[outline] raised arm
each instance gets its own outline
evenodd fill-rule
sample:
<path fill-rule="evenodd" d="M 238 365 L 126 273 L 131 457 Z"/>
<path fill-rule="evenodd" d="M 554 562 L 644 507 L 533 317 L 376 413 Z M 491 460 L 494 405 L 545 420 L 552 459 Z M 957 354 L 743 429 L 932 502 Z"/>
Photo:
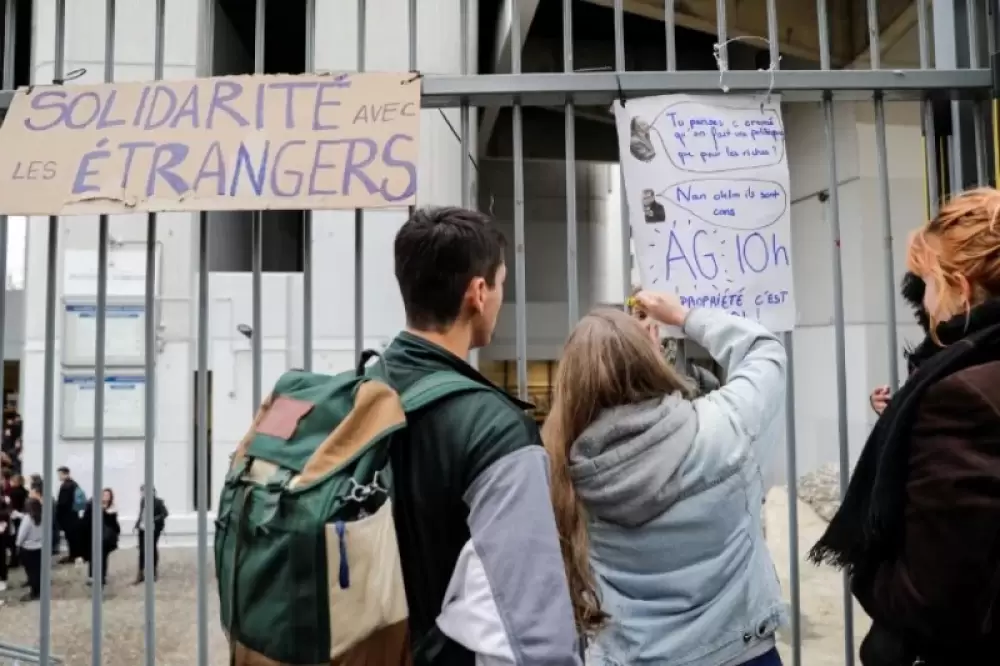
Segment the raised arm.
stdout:
<path fill-rule="evenodd" d="M 721 387 L 702 398 L 724 409 L 739 429 L 755 439 L 770 425 L 784 403 L 786 388 L 785 380 L 787 360 L 785 349 L 775 336 L 758 323 L 719 310 L 707 309 L 694 309 L 688 313 L 683 326 L 686 335 L 704 348 L 724 368 L 725 376 Z"/>

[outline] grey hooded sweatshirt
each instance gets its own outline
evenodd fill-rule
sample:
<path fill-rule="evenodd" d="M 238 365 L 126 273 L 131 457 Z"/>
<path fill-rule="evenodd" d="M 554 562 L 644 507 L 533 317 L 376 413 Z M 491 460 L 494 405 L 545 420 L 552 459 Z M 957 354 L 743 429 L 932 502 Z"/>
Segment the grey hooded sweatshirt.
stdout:
<path fill-rule="evenodd" d="M 598 580 L 603 605 L 612 620 L 590 646 L 587 663 L 670 666 L 736 666 L 774 648 L 774 632 L 786 619 L 776 573 L 763 536 L 761 510 L 763 491 L 759 461 L 764 448 L 775 443 L 774 422 L 784 401 L 786 356 L 783 347 L 774 336 L 757 323 L 714 310 L 692 310 L 683 331 L 708 351 L 726 371 L 722 387 L 690 402 L 677 394 L 604 412 L 572 445 L 569 464 L 574 486 L 590 517 L 591 562 Z"/>

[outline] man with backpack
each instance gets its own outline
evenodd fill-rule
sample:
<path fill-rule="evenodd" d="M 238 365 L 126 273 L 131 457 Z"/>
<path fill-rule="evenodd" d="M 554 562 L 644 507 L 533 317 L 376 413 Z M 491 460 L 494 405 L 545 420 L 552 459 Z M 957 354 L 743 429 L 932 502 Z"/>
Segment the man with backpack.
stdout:
<path fill-rule="evenodd" d="M 488 389 L 458 394 L 408 417 L 407 442 L 390 450 L 395 489 L 394 507 L 415 664 L 474 664 L 476 653 L 518 665 L 578 663 L 578 642 L 550 496 L 548 460 L 535 423 L 525 412 L 527 405 L 502 392 L 465 361 L 471 350 L 490 343 L 504 296 L 506 240 L 486 214 L 457 208 L 418 209 L 394 239 L 395 269 L 408 325 L 385 350 L 383 368 L 388 382 L 401 394 L 432 373 L 453 372 Z"/>
<path fill-rule="evenodd" d="M 489 344 L 503 299 L 505 240 L 486 215 L 457 208 L 417 210 L 395 239 L 395 268 L 408 324 L 382 354 L 364 350 L 356 368 L 332 375 L 293 370 L 280 377 L 233 455 L 218 504 L 214 547 L 221 620 L 230 644 L 230 663 L 239 666 L 268 663 L 466 666 L 481 664 L 528 666 L 578 666 L 582 661 L 549 489 L 549 464 L 536 426 L 523 404 L 492 384 L 465 361 L 471 349 Z"/>

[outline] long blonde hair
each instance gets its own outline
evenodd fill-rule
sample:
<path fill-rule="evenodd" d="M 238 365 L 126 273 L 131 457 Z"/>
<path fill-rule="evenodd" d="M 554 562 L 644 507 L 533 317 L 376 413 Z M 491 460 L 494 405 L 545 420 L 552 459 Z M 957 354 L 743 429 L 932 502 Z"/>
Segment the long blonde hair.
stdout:
<path fill-rule="evenodd" d="M 586 514 L 573 486 L 569 464 L 569 453 L 574 442 L 604 410 L 654 399 L 679 391 L 690 398 L 693 387 L 670 365 L 636 319 L 618 310 L 601 308 L 585 316 L 572 331 L 564 348 L 556 375 L 552 408 L 542 430 L 542 437 L 550 459 L 552 498 L 577 626 L 582 632 L 593 633 L 603 626 L 609 616 L 603 611 L 589 559 L 589 543 Z"/>
<path fill-rule="evenodd" d="M 912 234 L 908 251 L 907 264 L 910 271 L 919 275 L 925 282 L 933 284 L 937 298 L 936 308 L 929 312 L 931 336 L 937 343 L 936 328 L 939 323 L 962 311 L 968 314 L 972 307 L 989 297 L 1000 295 L 1000 192 L 992 188 L 979 188 L 958 195 L 942 207 L 937 216 Z M 967 282 L 971 293 L 967 297 L 962 290 L 962 281 Z"/>

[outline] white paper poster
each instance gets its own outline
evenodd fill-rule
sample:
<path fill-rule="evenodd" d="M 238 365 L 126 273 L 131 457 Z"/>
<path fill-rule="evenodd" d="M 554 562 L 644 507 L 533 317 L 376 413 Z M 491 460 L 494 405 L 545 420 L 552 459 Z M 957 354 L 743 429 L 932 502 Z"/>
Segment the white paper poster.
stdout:
<path fill-rule="evenodd" d="M 630 100 L 615 105 L 620 151 L 635 255 L 643 288 L 678 293 L 687 306 L 718 308 L 759 321 L 774 332 L 792 330 L 795 322 L 789 205 L 789 177 L 783 125 L 778 97 L 670 95 Z"/>
<path fill-rule="evenodd" d="M 145 377 L 140 374 L 116 374 L 110 372 L 105 377 L 104 433 L 107 438 L 143 438 L 145 431 Z M 63 375 L 62 433 L 63 439 L 90 439 L 94 437 L 94 420 L 96 381 L 93 375 Z"/>
<path fill-rule="evenodd" d="M 108 366 L 142 366 L 145 361 L 145 309 L 143 305 L 107 305 L 106 310 L 106 362 Z M 85 366 L 93 367 L 96 362 L 97 305 L 70 303 L 65 306 L 65 328 L 63 365 L 73 367 Z"/>

